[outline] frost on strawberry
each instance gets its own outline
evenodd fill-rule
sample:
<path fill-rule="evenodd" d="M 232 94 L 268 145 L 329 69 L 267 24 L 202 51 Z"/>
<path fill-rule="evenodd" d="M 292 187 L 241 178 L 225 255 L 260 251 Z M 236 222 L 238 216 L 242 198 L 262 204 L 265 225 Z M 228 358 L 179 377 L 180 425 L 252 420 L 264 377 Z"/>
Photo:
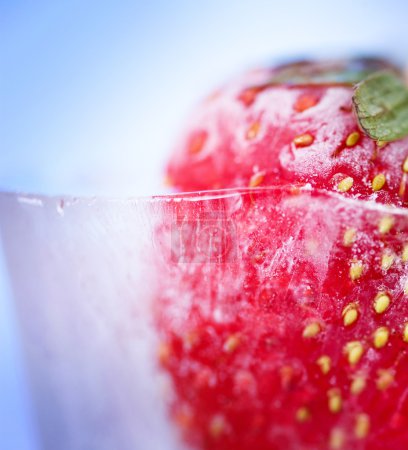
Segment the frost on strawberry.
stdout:
<path fill-rule="evenodd" d="M 407 177 L 404 164 L 408 155 L 408 138 L 401 137 L 404 130 L 393 111 L 387 111 L 381 116 L 389 122 L 381 128 L 375 118 L 360 119 L 356 113 L 355 104 L 366 115 L 376 107 L 366 108 L 367 97 L 379 103 L 381 98 L 367 95 L 371 86 L 361 88 L 362 95 L 356 97 L 355 84 L 371 73 L 387 68 L 389 74 L 398 73 L 398 69 L 383 61 L 372 59 L 355 59 L 357 60 L 313 63 L 305 62 L 251 72 L 229 83 L 215 95 L 201 103 L 191 118 L 184 134 L 177 144 L 167 172 L 176 190 L 185 191 L 250 186 L 252 178 L 258 173 L 263 173 L 262 186 L 284 185 L 290 183 L 309 183 L 314 187 L 341 192 L 350 197 L 400 205 L 407 205 Z M 375 130 L 393 128 L 401 139 L 389 142 L 371 138 Z M 384 93 L 388 93 L 391 75 L 385 81 L 376 79 L 374 87 L 381 86 Z M 362 124 L 371 127 L 371 137 L 362 130 Z M 408 92 L 402 92 L 403 97 L 408 99 Z M 400 84 L 395 83 L 391 85 L 396 90 Z M 402 114 L 406 122 L 408 110 Z"/>
<path fill-rule="evenodd" d="M 400 210 L 343 198 L 343 193 L 330 193 L 311 189 L 284 187 L 273 189 L 257 189 L 176 196 L 167 201 L 161 225 L 157 228 L 159 285 L 155 306 L 155 319 L 160 340 L 159 361 L 171 384 L 170 413 L 184 440 L 194 448 L 218 450 L 271 449 L 402 449 L 408 446 L 408 215 Z"/>
<path fill-rule="evenodd" d="M 236 190 L 178 195 L 167 201 L 162 224 L 157 228 L 160 281 L 155 306 L 155 317 L 160 340 L 160 363 L 172 384 L 171 414 L 183 437 L 194 448 L 211 450 L 408 449 L 408 212 L 399 206 L 407 206 L 408 142 L 405 131 L 408 114 L 408 92 L 399 79 L 399 70 L 384 61 L 373 59 L 357 60 L 313 63 L 304 62 L 251 72 L 227 85 L 200 105 L 169 162 L 167 174 L 176 190 L 189 191 L 236 187 Z"/>

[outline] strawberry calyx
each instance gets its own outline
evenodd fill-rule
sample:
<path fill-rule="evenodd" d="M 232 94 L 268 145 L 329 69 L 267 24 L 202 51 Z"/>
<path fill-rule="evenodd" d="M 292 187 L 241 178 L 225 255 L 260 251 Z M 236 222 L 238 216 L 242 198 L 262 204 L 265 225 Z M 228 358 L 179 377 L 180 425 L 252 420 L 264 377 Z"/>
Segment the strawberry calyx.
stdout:
<path fill-rule="evenodd" d="M 368 77 L 368 76 L 381 70 L 386 70 L 401 76 L 401 72 L 398 67 L 383 59 L 370 57 L 359 57 L 342 60 L 332 60 L 320 62 L 310 61 L 303 61 L 281 65 L 274 69 L 270 83 L 273 85 L 279 84 L 290 85 L 316 85 L 320 86 L 333 85 L 340 85 L 353 86 Z"/>

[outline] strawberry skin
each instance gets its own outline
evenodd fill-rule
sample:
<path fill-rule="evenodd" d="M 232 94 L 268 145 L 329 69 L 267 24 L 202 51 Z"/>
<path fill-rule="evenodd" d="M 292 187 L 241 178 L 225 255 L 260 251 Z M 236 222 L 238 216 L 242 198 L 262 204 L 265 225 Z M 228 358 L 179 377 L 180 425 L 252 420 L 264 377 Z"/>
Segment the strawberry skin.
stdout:
<path fill-rule="evenodd" d="M 346 196 L 405 206 L 408 163 L 408 138 L 384 145 L 369 138 L 360 130 L 352 105 L 353 85 L 341 80 L 312 76 L 305 78 L 296 77 L 296 71 L 305 67 L 318 73 L 328 68 L 322 63 L 304 63 L 289 66 L 291 78 L 282 82 L 271 82 L 281 69 L 261 69 L 238 78 L 202 102 L 190 118 L 186 131 L 177 144 L 167 169 L 167 178 L 177 191 L 188 191 L 234 187 L 284 185 L 290 183 L 310 183 L 313 187 L 343 192 Z M 350 62 L 333 62 L 334 70 L 349 70 Z M 387 67 L 387 63 L 375 60 L 375 69 Z M 368 64 L 362 60 L 360 65 Z"/>
<path fill-rule="evenodd" d="M 393 214 L 391 209 L 362 208 L 359 201 L 346 200 L 339 194 L 290 188 L 279 188 L 230 193 L 176 197 L 167 202 L 166 217 L 174 217 L 156 230 L 160 238 L 158 268 L 161 278 L 155 309 L 156 324 L 160 336 L 159 359 L 172 384 L 171 415 L 191 448 L 218 450 L 275 449 L 403 449 L 408 447 L 408 269 L 408 221 L 406 215 Z M 210 227 L 214 232 L 210 235 L 204 231 Z"/>
<path fill-rule="evenodd" d="M 404 450 L 408 445 L 408 213 L 394 206 L 406 206 L 406 183 L 408 175 L 408 138 L 384 145 L 369 138 L 360 130 L 352 105 L 354 72 L 394 67 L 376 59 L 350 62 L 302 63 L 251 72 L 232 82 L 204 101 L 194 114 L 169 163 L 167 176 L 176 190 L 187 191 L 232 188 L 237 189 L 177 195 L 166 199 L 161 223 L 156 229 L 159 282 L 153 310 L 159 339 L 158 360 L 171 385 L 170 413 L 186 444 L 199 450 L 381 450 Z"/>

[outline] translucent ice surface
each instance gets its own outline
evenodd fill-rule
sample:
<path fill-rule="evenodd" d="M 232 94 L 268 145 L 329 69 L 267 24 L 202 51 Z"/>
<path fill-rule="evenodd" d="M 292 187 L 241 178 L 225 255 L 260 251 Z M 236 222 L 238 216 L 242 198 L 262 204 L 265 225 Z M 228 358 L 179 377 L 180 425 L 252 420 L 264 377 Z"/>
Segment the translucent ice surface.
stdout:
<path fill-rule="evenodd" d="M 186 446 L 202 450 L 286 450 L 335 448 L 372 449 L 379 438 L 397 447 L 408 442 L 408 399 L 407 325 L 408 321 L 408 214 L 404 210 L 344 198 L 338 195 L 304 188 L 281 188 L 229 190 L 130 200 L 40 198 L 7 194 L 0 196 L 1 233 L 21 326 L 31 390 L 45 450 L 179 450 Z M 355 419 L 361 417 L 371 424 L 363 438 L 355 433 Z M 355 381 L 362 390 L 355 396 Z"/>
<path fill-rule="evenodd" d="M 149 313 L 149 298 L 154 291 L 152 274 L 148 270 L 148 251 L 152 227 L 148 204 L 136 201 L 111 201 L 39 198 L 14 195 L 0 195 L 1 232 L 21 326 L 30 384 L 44 447 L 48 450 L 64 449 L 132 450 L 179 449 L 166 422 L 162 399 L 165 386 L 155 370 L 155 345 Z"/>

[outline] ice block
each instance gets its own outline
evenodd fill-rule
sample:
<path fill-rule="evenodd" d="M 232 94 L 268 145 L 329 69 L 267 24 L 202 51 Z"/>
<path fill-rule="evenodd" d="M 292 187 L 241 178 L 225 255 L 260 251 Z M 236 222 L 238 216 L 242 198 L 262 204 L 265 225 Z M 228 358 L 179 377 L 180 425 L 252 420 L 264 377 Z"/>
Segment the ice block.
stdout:
<path fill-rule="evenodd" d="M 20 321 L 28 376 L 43 448 L 48 450 L 83 449 L 180 449 L 167 420 L 162 400 L 165 387 L 155 367 L 155 338 L 149 311 L 149 299 L 154 291 L 154 275 L 149 261 L 154 204 L 140 200 L 113 201 L 92 199 L 46 198 L 7 194 L 1 194 L 0 199 L 1 232 L 18 315 Z"/>
<path fill-rule="evenodd" d="M 407 302 L 408 214 L 405 210 L 352 199 L 306 187 L 291 186 L 275 188 L 237 189 L 123 200 L 42 198 L 5 194 L 0 197 L 1 232 L 23 336 L 30 384 L 45 449 L 168 450 L 187 448 L 203 450 L 375 448 L 376 442 L 387 442 L 391 449 L 408 440 L 408 355 L 408 306 Z"/>

